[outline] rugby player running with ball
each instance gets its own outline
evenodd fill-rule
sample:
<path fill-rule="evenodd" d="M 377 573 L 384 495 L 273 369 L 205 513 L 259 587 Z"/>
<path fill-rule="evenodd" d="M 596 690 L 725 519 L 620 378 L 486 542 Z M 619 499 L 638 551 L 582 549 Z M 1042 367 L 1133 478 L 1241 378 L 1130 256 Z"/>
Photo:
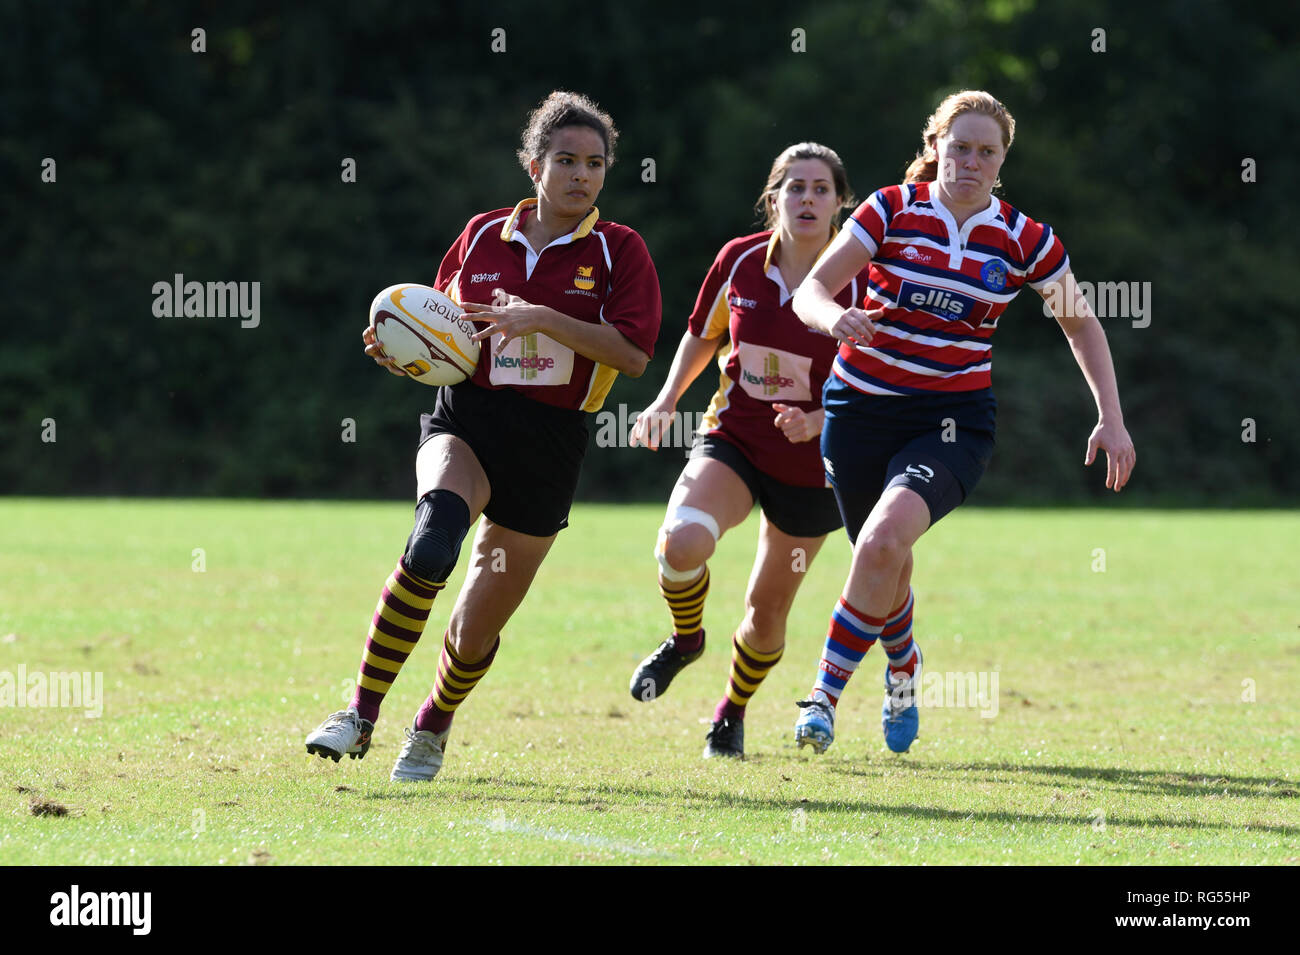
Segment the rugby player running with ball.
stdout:
<path fill-rule="evenodd" d="M 442 261 L 435 284 L 484 325 L 475 337 L 483 343 L 477 367 L 468 381 L 439 389 L 434 413 L 421 416 L 415 524 L 404 554 L 384 585 L 365 643 L 355 694 L 350 707 L 329 717 L 306 740 L 307 751 L 326 757 L 364 757 L 385 695 L 421 636 L 435 598 L 451 573 L 470 525 L 482 515 L 472 549 L 470 568 L 450 614 L 433 689 L 413 720 L 390 777 L 397 781 L 428 781 L 440 771 L 454 714 L 494 662 L 503 628 L 521 603 L 559 530 L 565 528 L 587 443 L 587 415 L 599 409 L 619 372 L 637 377 L 644 371 L 659 331 L 661 306 L 657 274 L 642 238 L 630 228 L 601 218 L 595 204 L 614 156 L 617 133 L 609 116 L 583 95 L 553 91 L 530 116 L 518 156 L 535 189 L 535 197 L 472 218 Z M 365 353 L 397 375 L 402 374 L 366 329 Z"/>

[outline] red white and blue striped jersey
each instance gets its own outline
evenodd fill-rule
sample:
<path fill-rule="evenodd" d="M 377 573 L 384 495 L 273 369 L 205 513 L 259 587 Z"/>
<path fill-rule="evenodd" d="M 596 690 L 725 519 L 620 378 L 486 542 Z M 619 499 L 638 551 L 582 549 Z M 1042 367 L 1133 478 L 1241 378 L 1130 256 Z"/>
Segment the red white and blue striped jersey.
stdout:
<path fill-rule="evenodd" d="M 779 235 L 766 231 L 732 240 L 721 249 L 706 276 L 689 319 L 689 333 L 701 339 L 716 339 L 729 334 L 730 344 L 719 357 L 720 383 L 700 426 L 700 432 L 721 438 L 736 446 L 756 468 L 783 483 L 808 487 L 827 487 L 818 439 L 792 444 L 774 423 L 773 403 L 781 402 L 811 413 L 821 408 L 822 387 L 828 376 L 838 343 L 834 338 L 803 325 L 791 306 L 794 290 L 787 288 L 776 260 L 779 256 Z M 867 272 L 865 268 L 835 298 L 845 308 L 857 301 L 864 287 Z"/>
<path fill-rule="evenodd" d="M 840 348 L 833 372 L 853 388 L 868 394 L 901 395 L 972 391 L 991 388 L 991 339 L 1000 315 L 1024 285 L 1037 289 L 1064 276 L 1070 265 L 1065 249 L 1048 225 L 1037 223 L 997 197 L 959 229 L 951 212 L 932 196 L 931 182 L 889 186 L 877 191 L 857 208 L 845 226 L 865 247 L 872 258 L 863 309 L 886 308 L 869 346 Z"/>

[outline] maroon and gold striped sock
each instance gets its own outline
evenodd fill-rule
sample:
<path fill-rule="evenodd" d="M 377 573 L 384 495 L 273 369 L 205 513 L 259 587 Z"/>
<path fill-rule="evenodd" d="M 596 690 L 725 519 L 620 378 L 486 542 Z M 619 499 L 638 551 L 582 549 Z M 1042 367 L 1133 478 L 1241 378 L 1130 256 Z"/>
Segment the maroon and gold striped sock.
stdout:
<path fill-rule="evenodd" d="M 699 649 L 704 639 L 702 625 L 704 604 L 709 590 L 710 576 L 707 565 L 700 578 L 682 588 L 671 590 L 665 588 L 661 580 L 659 585 L 661 594 L 667 602 L 674 624 L 674 645 L 680 654 L 692 653 Z"/>
<path fill-rule="evenodd" d="M 440 733 L 450 727 L 456 710 L 485 674 L 493 661 L 500 644 L 499 636 L 486 656 L 481 660 L 472 663 L 464 661 L 452 650 L 445 633 L 438 670 L 433 689 L 418 713 L 415 722 L 415 729 Z"/>
<path fill-rule="evenodd" d="M 724 696 L 716 707 L 713 719 L 715 723 L 727 716 L 743 720 L 747 704 L 767 674 L 781 659 L 785 647 L 769 652 L 760 652 L 752 648 L 738 635 L 733 635 L 733 653 L 729 679 Z"/>
<path fill-rule="evenodd" d="M 377 720 L 382 701 L 423 632 L 435 597 L 445 587 L 445 582 L 430 582 L 414 575 L 400 561 L 386 582 L 374 614 L 365 645 L 352 705 L 363 719 L 373 722 Z"/>

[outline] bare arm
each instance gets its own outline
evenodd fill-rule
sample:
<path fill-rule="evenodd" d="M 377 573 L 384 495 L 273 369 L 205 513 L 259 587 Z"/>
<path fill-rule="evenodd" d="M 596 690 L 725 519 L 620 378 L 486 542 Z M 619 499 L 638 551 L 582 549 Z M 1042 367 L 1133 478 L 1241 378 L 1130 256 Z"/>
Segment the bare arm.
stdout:
<path fill-rule="evenodd" d="M 800 285 L 794 296 L 792 307 L 801 320 L 809 327 L 832 336 L 841 342 L 852 345 L 868 343 L 876 331 L 870 313 L 855 306 L 845 309 L 833 299 L 871 260 L 868 249 L 846 229 L 838 234 L 831 246 Z"/>
<path fill-rule="evenodd" d="M 721 337 L 709 339 L 697 337 L 688 330 L 682 338 L 667 377 L 655 401 L 638 415 L 633 429 L 630 443 L 634 446 L 640 443 L 653 450 L 658 450 L 662 434 L 670 424 L 678 401 L 688 388 L 711 361 L 716 353 Z"/>
<path fill-rule="evenodd" d="M 668 374 L 658 396 L 657 403 L 661 401 L 675 406 L 687 389 L 710 363 L 717 351 L 720 338 L 707 339 L 698 337 L 687 331 L 682 337 Z"/>
<path fill-rule="evenodd" d="M 1078 286 L 1072 272 L 1067 270 L 1062 279 L 1044 286 L 1040 293 L 1051 308 L 1069 343 L 1098 408 L 1098 422 L 1090 435 L 1084 464 L 1091 465 L 1099 448 L 1107 453 L 1106 487 L 1118 492 L 1128 483 L 1136 461 L 1136 450 L 1124 424 L 1113 363 L 1104 330 Z"/>
<path fill-rule="evenodd" d="M 650 357 L 613 326 L 583 322 L 545 306 L 534 305 L 513 294 L 502 304 L 484 305 L 466 302 L 464 308 L 476 320 L 486 320 L 492 324 L 475 334 L 474 339 L 480 341 L 500 333 L 503 345 L 513 339 L 536 332 L 541 333 L 581 355 L 632 377 L 639 377 L 644 371 Z"/>

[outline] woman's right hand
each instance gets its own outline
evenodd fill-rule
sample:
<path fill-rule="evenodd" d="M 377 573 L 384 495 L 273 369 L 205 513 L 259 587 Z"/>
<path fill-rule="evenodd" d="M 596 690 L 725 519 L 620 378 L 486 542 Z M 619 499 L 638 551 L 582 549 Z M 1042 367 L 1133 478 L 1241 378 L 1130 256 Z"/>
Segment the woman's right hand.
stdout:
<path fill-rule="evenodd" d="M 654 451 L 658 450 L 664 437 L 670 430 L 675 410 L 675 402 L 660 398 L 638 414 L 635 421 L 629 445 L 635 447 L 639 442 Z"/>
<path fill-rule="evenodd" d="M 386 355 L 381 344 L 378 342 L 374 328 L 367 325 L 363 333 L 364 351 L 369 356 L 378 364 L 387 369 L 390 373 L 400 376 L 406 376 L 405 372 L 398 366 L 395 360 Z"/>
<path fill-rule="evenodd" d="M 857 307 L 852 307 L 844 310 L 826 331 L 840 342 L 851 347 L 866 346 L 874 336 L 876 331 L 874 320 L 884 314 L 884 309 L 865 310 Z"/>

